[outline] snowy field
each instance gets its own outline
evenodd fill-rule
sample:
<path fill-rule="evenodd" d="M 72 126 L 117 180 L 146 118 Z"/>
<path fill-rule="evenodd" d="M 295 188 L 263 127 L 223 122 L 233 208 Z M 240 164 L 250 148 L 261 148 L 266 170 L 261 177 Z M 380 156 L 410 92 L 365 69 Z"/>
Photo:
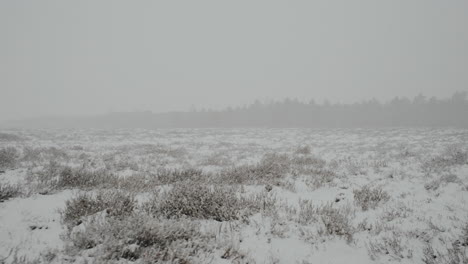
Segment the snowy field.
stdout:
<path fill-rule="evenodd" d="M 0 263 L 298 263 L 302 264 L 379 263 L 468 263 L 468 130 L 450 129 L 389 128 L 385 129 L 198 129 L 156 130 L 26 130 L 0 131 Z"/>

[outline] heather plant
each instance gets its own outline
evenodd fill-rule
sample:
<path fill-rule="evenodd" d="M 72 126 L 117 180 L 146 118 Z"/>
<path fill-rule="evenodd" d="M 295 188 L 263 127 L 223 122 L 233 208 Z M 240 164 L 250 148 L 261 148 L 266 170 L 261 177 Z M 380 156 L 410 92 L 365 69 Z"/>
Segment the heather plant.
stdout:
<path fill-rule="evenodd" d="M 92 215 L 104 211 L 110 216 L 120 218 L 132 213 L 136 206 L 136 202 L 133 195 L 119 191 L 112 190 L 110 191 L 99 191 L 95 194 L 80 193 L 66 202 L 65 207 L 61 212 L 63 222 L 70 227 L 80 224 L 86 216 Z"/>
<path fill-rule="evenodd" d="M 102 262 L 117 262 L 122 260 L 135 261 L 141 261 L 141 263 L 203 263 L 203 255 L 212 253 L 215 249 L 214 236 L 215 235 L 201 232 L 199 223 L 186 219 L 158 219 L 142 213 L 136 213 L 122 218 L 92 219 L 83 228 L 69 234 L 69 239 L 71 242 L 71 247 L 68 252 L 75 255 L 81 251 L 93 248 L 96 253 L 96 260 Z"/>
<path fill-rule="evenodd" d="M 0 170 L 7 169 L 9 169 L 15 167 L 19 157 L 19 154 L 16 148 L 12 147 L 5 147 L 0 149 Z"/>
<path fill-rule="evenodd" d="M 371 187 L 366 185 L 360 189 L 357 189 L 353 191 L 355 203 L 358 205 L 365 211 L 369 209 L 374 209 L 379 203 L 388 201 L 390 197 L 386 191 L 385 191 L 381 188 L 380 187 L 372 188 Z"/>
<path fill-rule="evenodd" d="M 290 158 L 286 155 L 280 155 L 275 153 L 273 154 L 268 154 L 264 155 L 261 161 L 254 165 L 243 165 L 223 170 L 220 174 L 218 180 L 223 183 L 244 184 L 253 184 L 277 182 L 286 176 L 286 174 L 290 171 L 291 165 Z"/>
<path fill-rule="evenodd" d="M 380 256 L 385 255 L 383 256 L 388 256 L 395 260 L 400 261 L 405 258 L 412 258 L 412 250 L 405 248 L 400 235 L 393 232 L 389 234 L 385 234 L 379 239 L 371 240 L 367 247 L 368 253 L 372 260 L 377 260 Z"/>
<path fill-rule="evenodd" d="M 423 259 L 422 259 L 425 264 L 463 264 L 468 263 L 468 253 L 465 247 L 461 247 L 455 244 L 449 246 L 443 251 L 435 250 L 431 245 L 427 245 L 423 250 Z"/>
<path fill-rule="evenodd" d="M 219 186 L 208 187 L 202 184 L 190 182 L 178 183 L 167 193 L 158 210 L 163 215 L 168 218 L 179 218 L 183 216 L 201 219 L 212 219 L 218 221 L 226 221 L 239 219 L 243 207 L 241 199 L 237 197 L 233 189 L 219 187 Z"/>
<path fill-rule="evenodd" d="M 8 133 L 0 132 L 0 142 L 5 142 L 20 141 L 22 138 L 19 136 L 14 134 Z"/>
<path fill-rule="evenodd" d="M 446 175 L 438 176 L 437 177 L 437 178 L 431 181 L 424 184 L 425 189 L 434 191 L 443 186 L 449 183 L 463 184 L 462 180 L 456 175 L 452 174 L 444 174 Z"/>
<path fill-rule="evenodd" d="M 312 201 L 304 200 L 300 201 L 300 205 L 299 209 L 297 213 L 297 222 L 303 225 L 308 225 L 312 223 L 321 223 L 323 227 L 319 229 L 319 235 L 335 235 L 344 237 L 347 241 L 351 241 L 354 232 L 350 221 L 351 215 L 351 211 L 344 208 L 338 208 L 334 207 L 331 203 L 323 205 L 316 205 L 311 202 Z"/>
<path fill-rule="evenodd" d="M 21 193 L 20 189 L 18 185 L 14 185 L 2 183 L 0 183 L 0 203 L 12 198 L 14 198 L 20 195 Z"/>
<path fill-rule="evenodd" d="M 205 180 L 209 177 L 206 175 L 204 175 L 203 171 L 199 169 L 190 168 L 184 169 L 166 169 L 162 168 L 157 170 L 155 177 L 159 184 L 171 184 L 179 182 L 188 181 L 200 181 Z"/>
<path fill-rule="evenodd" d="M 335 172 L 331 170 L 327 169 L 311 169 L 307 171 L 307 176 L 305 179 L 305 183 L 310 187 L 314 189 L 317 189 L 323 186 L 323 185 L 331 183 L 337 176 Z"/>
<path fill-rule="evenodd" d="M 117 187 L 119 179 L 118 177 L 107 170 L 103 169 L 92 169 L 85 166 L 77 167 L 69 167 L 71 166 L 61 164 L 54 160 L 50 160 L 41 170 L 32 172 L 29 176 L 29 181 L 36 181 L 40 189 L 58 190 L 69 189 L 86 189 L 84 190 L 95 188 L 110 188 Z"/>
<path fill-rule="evenodd" d="M 449 170 L 452 167 L 458 165 L 464 165 L 468 163 L 468 151 L 462 149 L 462 147 L 458 145 L 451 145 L 446 147 L 444 151 L 440 154 L 429 158 L 424 161 L 421 166 L 423 171 L 427 174 L 434 173 L 438 173 Z"/>
<path fill-rule="evenodd" d="M 311 154 L 311 150 L 310 146 L 306 145 L 304 146 L 300 146 L 296 149 L 294 153 L 297 154 L 307 155 Z"/>

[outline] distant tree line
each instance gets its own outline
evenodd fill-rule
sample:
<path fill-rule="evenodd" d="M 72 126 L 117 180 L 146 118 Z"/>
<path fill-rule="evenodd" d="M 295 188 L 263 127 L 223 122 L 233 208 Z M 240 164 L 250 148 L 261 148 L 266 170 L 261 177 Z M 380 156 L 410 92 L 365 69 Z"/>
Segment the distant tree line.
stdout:
<path fill-rule="evenodd" d="M 468 101 L 466 92 L 457 92 L 450 99 L 439 99 L 434 97 L 428 98 L 421 94 L 412 99 L 397 97 L 387 102 L 382 103 L 375 99 L 365 101 L 358 103 L 348 104 L 332 103 L 326 102 L 319 104 L 312 100 L 308 102 L 302 102 L 296 99 L 288 99 L 264 103 L 257 100 L 253 103 L 244 107 L 228 108 L 218 111 L 210 110 L 160 114 L 156 114 L 155 124 L 164 127 L 369 127 L 392 126 L 443 126 L 468 127 Z"/>
<path fill-rule="evenodd" d="M 446 99 L 428 98 L 423 95 L 419 95 L 412 99 L 397 97 L 387 102 L 382 103 L 375 99 L 350 104 L 332 103 L 326 102 L 319 104 L 314 101 L 305 102 L 294 99 L 286 99 L 281 101 L 261 102 L 257 100 L 252 104 L 235 108 L 229 107 L 222 110 L 206 110 L 198 111 L 194 109 L 184 112 L 153 113 L 149 112 L 135 112 L 113 113 L 103 116 L 67 119 L 67 118 L 38 119 L 17 123 L 23 126 L 36 127 L 83 127 L 106 128 L 193 128 L 216 127 L 309 127 L 313 128 L 324 127 L 367 127 L 400 126 L 439 126 L 468 127 L 468 107 L 467 92 L 457 92 L 451 97 Z"/>

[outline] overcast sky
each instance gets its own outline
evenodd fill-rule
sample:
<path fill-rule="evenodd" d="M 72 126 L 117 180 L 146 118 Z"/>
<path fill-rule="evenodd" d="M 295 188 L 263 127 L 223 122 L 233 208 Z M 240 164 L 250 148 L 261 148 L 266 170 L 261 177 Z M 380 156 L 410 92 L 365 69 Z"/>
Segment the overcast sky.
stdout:
<path fill-rule="evenodd" d="M 374 97 L 381 100 L 387 100 L 397 95 L 412 97 L 420 93 L 430 96 L 449 97 L 454 91 L 468 90 L 468 0 L 398 0 L 378 1 L 372 0 L 274 1 L 237 0 L 157 1 L 47 1 L 27 1 L 5 0 L 0 2 L 0 120 L 38 116 L 99 114 L 115 111 L 151 110 L 155 112 L 189 109 L 190 105 L 217 108 L 230 105 L 241 105 L 255 100 L 291 98 L 353 102 Z"/>

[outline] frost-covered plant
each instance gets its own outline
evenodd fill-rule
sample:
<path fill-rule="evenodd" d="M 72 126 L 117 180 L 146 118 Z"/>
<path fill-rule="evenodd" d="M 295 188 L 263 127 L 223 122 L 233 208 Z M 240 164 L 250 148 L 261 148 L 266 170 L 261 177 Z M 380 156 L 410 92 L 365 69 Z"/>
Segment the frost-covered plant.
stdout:
<path fill-rule="evenodd" d="M 422 163 L 422 170 L 427 174 L 434 172 L 440 172 L 445 171 L 452 166 L 459 165 L 464 165 L 468 163 L 468 151 L 462 149 L 462 147 L 458 145 L 452 145 L 448 147 L 439 155 L 428 158 L 426 161 Z"/>
<path fill-rule="evenodd" d="M 193 168 L 181 169 L 165 169 L 163 168 L 158 170 L 156 174 L 156 178 L 159 184 L 172 184 L 178 182 L 187 181 L 191 180 L 192 181 L 206 180 L 207 175 L 204 175 L 202 170 Z"/>
<path fill-rule="evenodd" d="M 13 141 L 17 141 L 21 140 L 21 137 L 17 135 L 9 133 L 0 132 L 0 141 L 7 141 L 5 142 Z"/>
<path fill-rule="evenodd" d="M 372 188 L 366 185 L 360 189 L 357 189 L 353 191 L 355 203 L 361 207 L 363 211 L 370 209 L 375 209 L 377 205 L 381 202 L 385 202 L 389 200 L 390 197 L 388 193 L 381 188 L 380 187 Z"/>
<path fill-rule="evenodd" d="M 19 186 L 15 185 L 6 184 L 0 183 L 0 202 L 3 202 L 9 199 L 19 196 L 21 193 Z"/>
<path fill-rule="evenodd" d="M 118 186 L 118 177 L 104 169 L 93 170 L 84 166 L 76 168 L 61 164 L 54 160 L 51 160 L 43 169 L 35 172 L 30 177 L 30 181 L 36 180 L 40 186 L 44 188 L 61 190 L 66 189 L 72 189 L 76 188 L 81 189 L 89 189 L 99 187 L 105 187 L 110 188 Z"/>
<path fill-rule="evenodd" d="M 334 171 L 327 169 L 315 169 L 308 171 L 308 176 L 305 180 L 305 183 L 310 187 L 314 189 L 317 189 L 323 186 L 332 182 L 336 178 L 336 174 Z"/>
<path fill-rule="evenodd" d="M 462 182 L 460 178 L 456 175 L 452 174 L 445 174 L 447 175 L 443 175 L 436 179 L 432 181 L 425 184 L 424 186 L 426 190 L 431 190 L 435 191 L 436 190 L 441 186 L 445 184 L 452 183 L 462 184 Z"/>
<path fill-rule="evenodd" d="M 70 157 L 66 151 L 62 149 L 54 147 L 33 147 L 27 146 L 22 149 L 22 155 L 21 160 L 24 161 L 37 163 L 48 162 L 51 160 L 57 161 L 61 161 L 68 160 Z"/>
<path fill-rule="evenodd" d="M 424 256 L 422 261 L 427 264 L 451 264 L 468 263 L 468 222 L 463 227 L 460 237 L 456 240 L 451 243 L 444 243 L 447 247 L 441 251 L 435 250 L 429 243 L 423 251 Z"/>
<path fill-rule="evenodd" d="M 319 230 L 319 234 L 330 235 L 336 235 L 345 237 L 349 241 L 351 241 L 354 232 L 350 222 L 350 211 L 343 208 L 335 208 L 331 203 L 319 206 L 312 203 L 311 201 L 306 200 L 304 201 L 300 201 L 300 209 L 299 207 L 297 222 L 304 225 L 307 225 L 314 222 L 320 222 L 323 224 L 323 228 Z"/>
<path fill-rule="evenodd" d="M 446 252 L 442 252 L 434 249 L 431 245 L 426 246 L 423 251 L 423 259 L 422 259 L 425 264 L 463 264 L 468 263 L 468 253 L 465 247 L 461 247 L 455 244 L 446 248 Z"/>
<path fill-rule="evenodd" d="M 219 176 L 219 180 L 223 183 L 230 183 L 241 184 L 254 183 L 252 184 L 261 183 L 271 183 L 280 179 L 284 178 L 289 171 L 291 166 L 291 161 L 287 155 L 281 155 L 275 153 L 264 155 L 261 161 L 254 165 L 244 165 L 226 169 L 221 172 Z"/>
<path fill-rule="evenodd" d="M 7 169 L 11 168 L 15 166 L 17 162 L 17 160 L 19 156 L 17 149 L 13 147 L 5 147 L 0 149 L 0 169 Z"/>
<path fill-rule="evenodd" d="M 310 146 L 306 145 L 304 146 L 300 146 L 295 150 L 295 154 L 298 154 L 307 155 L 311 154 L 311 150 Z"/>
<path fill-rule="evenodd" d="M 347 171 L 348 169 L 349 174 L 354 175 L 366 175 L 367 173 L 367 171 L 363 168 L 362 164 L 356 161 L 350 160 L 348 160 L 346 166 Z"/>
<path fill-rule="evenodd" d="M 57 179 L 56 186 L 58 189 L 79 188 L 83 188 L 83 189 L 101 186 L 101 187 L 106 186 L 111 187 L 116 185 L 117 177 L 105 170 L 92 170 L 80 168 L 72 168 L 67 166 L 62 168 L 59 174 Z"/>
<path fill-rule="evenodd" d="M 137 214 L 128 215 L 121 219 L 115 218 L 108 218 L 103 221 L 92 220 L 82 229 L 70 234 L 70 238 L 73 248 L 79 251 L 94 248 L 96 253 L 96 260 L 102 262 L 108 261 L 115 262 L 124 259 L 131 261 L 141 260 L 141 263 L 204 263 L 200 259 L 206 253 L 212 252 L 215 246 L 214 239 L 214 235 L 207 234 L 200 232 L 200 225 L 196 222 L 186 219 L 171 220 L 163 219 L 157 219 L 142 213 L 135 213 Z"/>
<path fill-rule="evenodd" d="M 301 156 L 297 155 L 292 157 L 291 162 L 295 165 L 299 167 L 304 167 L 308 168 L 310 167 L 317 168 L 321 168 L 325 167 L 326 163 L 326 161 L 320 158 L 312 156 Z"/>
<path fill-rule="evenodd" d="M 92 215 L 105 210 L 108 215 L 116 217 L 122 217 L 131 214 L 136 206 L 136 202 L 133 195 L 119 191 L 111 190 L 113 191 L 98 191 L 96 195 L 91 194 L 81 193 L 66 201 L 65 207 L 61 212 L 63 222 L 71 227 L 72 227 L 82 222 L 83 218 L 87 216 Z"/>
<path fill-rule="evenodd" d="M 367 247 L 368 253 L 372 260 L 376 260 L 382 255 L 389 256 L 396 260 L 400 260 L 406 257 L 411 258 L 412 254 L 411 250 L 405 249 L 400 236 L 394 232 L 390 233 L 392 234 L 387 234 L 379 239 L 371 240 Z"/>
<path fill-rule="evenodd" d="M 217 221 L 226 221 L 238 219 L 243 208 L 243 204 L 241 199 L 237 197 L 236 193 L 231 189 L 214 186 L 211 188 L 198 183 L 188 182 L 176 184 L 166 195 L 160 205 L 159 212 L 166 217 L 171 218 L 178 218 L 182 216 L 186 216 L 201 219 L 213 219 Z"/>
<path fill-rule="evenodd" d="M 454 165 L 463 165 L 468 163 L 468 151 L 464 150 L 460 145 L 450 145 L 445 149 L 445 153 L 444 153 L 450 163 Z"/>

